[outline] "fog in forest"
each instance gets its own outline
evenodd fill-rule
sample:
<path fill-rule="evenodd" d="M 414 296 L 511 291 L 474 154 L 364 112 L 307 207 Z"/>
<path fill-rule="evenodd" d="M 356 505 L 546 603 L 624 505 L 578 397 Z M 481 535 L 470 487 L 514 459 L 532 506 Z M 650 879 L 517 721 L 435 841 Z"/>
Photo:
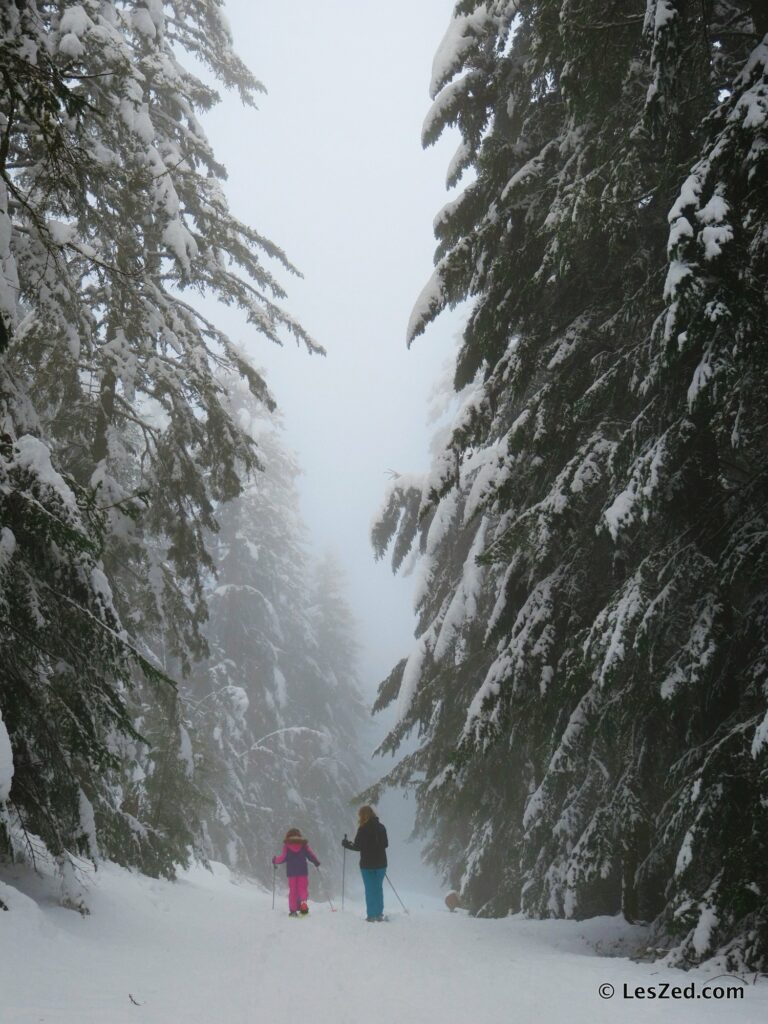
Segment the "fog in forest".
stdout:
<path fill-rule="evenodd" d="M 296 452 L 302 473 L 297 482 L 313 546 L 334 552 L 344 571 L 360 644 L 360 676 L 366 702 L 372 703 L 378 684 L 408 649 L 413 637 L 412 579 L 393 574 L 387 561 L 375 563 L 368 533 L 391 473 L 425 470 L 433 425 L 428 421 L 436 387 L 450 361 L 461 325 L 460 312 L 444 314 L 436 326 L 408 350 L 404 339 L 411 310 L 433 267 L 432 214 L 451 198 L 445 187 L 445 169 L 458 142 L 453 132 L 427 151 L 420 144 L 422 121 L 430 105 L 428 89 L 432 56 L 447 26 L 449 11 L 443 0 L 397 1 L 384 11 L 374 0 L 314 2 L 305 0 L 264 9 L 245 0 L 231 0 L 226 10 L 240 55 L 267 88 L 256 111 L 243 108 L 231 94 L 202 122 L 228 172 L 227 195 L 235 212 L 281 246 L 304 279 L 278 275 L 288 292 L 287 307 L 328 353 L 315 357 L 289 342 L 281 350 L 249 332 L 230 310 L 217 306 L 215 316 L 265 371 L 283 419 L 285 441 Z M 422 868 L 417 848 L 407 843 L 414 803 L 390 792 L 379 808 L 393 839 L 393 878 L 407 874 L 421 885 L 435 888 L 431 875 Z M 362 747 L 372 750 L 385 732 L 390 715 L 376 717 Z M 387 768 L 388 759 L 376 758 L 369 766 L 371 780 Z"/>
<path fill-rule="evenodd" d="M 408 352 L 404 339 L 411 310 L 433 267 L 432 215 L 451 197 L 444 188 L 445 170 L 457 141 L 451 136 L 425 151 L 420 142 L 422 121 L 430 105 L 428 90 L 430 61 L 447 24 L 448 10 L 442 0 L 412 4 L 399 0 L 385 12 L 370 0 L 352 5 L 342 0 L 317 5 L 306 0 L 265 11 L 245 0 L 233 0 L 226 9 L 240 54 L 268 89 L 257 111 L 245 109 L 229 94 L 203 122 L 229 174 L 227 193 L 238 214 L 280 245 L 305 278 L 279 277 L 287 287 L 289 309 L 327 351 L 327 357 L 312 357 L 290 344 L 278 350 L 229 321 L 233 336 L 246 344 L 256 364 L 265 368 L 284 420 L 286 440 L 298 454 L 303 474 L 298 486 L 315 545 L 334 549 L 348 575 L 351 599 L 361 627 L 363 680 L 371 692 L 413 633 L 408 580 L 396 579 L 386 566 L 374 563 L 368 535 L 390 473 L 425 469 L 430 433 L 428 408 L 436 377 L 452 354 L 461 320 L 448 316 Z"/>

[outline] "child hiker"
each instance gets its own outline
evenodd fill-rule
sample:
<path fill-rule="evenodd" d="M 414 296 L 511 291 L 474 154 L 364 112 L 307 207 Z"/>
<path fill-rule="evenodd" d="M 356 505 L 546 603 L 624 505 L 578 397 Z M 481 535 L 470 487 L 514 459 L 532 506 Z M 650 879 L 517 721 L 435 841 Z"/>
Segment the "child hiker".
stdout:
<path fill-rule="evenodd" d="M 283 850 L 280 856 L 271 858 L 274 867 L 285 862 L 289 886 L 289 916 L 295 917 L 300 913 L 305 916 L 308 912 L 308 860 L 319 867 L 320 863 L 307 841 L 301 834 L 300 830 L 293 828 L 287 831 L 284 840 Z"/>

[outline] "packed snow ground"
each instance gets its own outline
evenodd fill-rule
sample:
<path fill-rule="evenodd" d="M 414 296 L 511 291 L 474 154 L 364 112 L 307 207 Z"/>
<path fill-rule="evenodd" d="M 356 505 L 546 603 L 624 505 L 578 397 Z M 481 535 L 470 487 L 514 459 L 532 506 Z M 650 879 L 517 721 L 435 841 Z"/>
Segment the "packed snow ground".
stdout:
<path fill-rule="evenodd" d="M 288 919 L 285 895 L 279 891 L 274 912 L 270 894 L 249 883 L 239 883 L 220 865 L 211 873 L 196 867 L 175 883 L 147 879 L 107 863 L 90 882 L 88 918 L 57 906 L 46 883 L 21 868 L 4 871 L 0 894 L 10 911 L 0 913 L 0 1023 L 7 1024 L 290 1024 L 429 1024 L 537 1024 L 668 1021 L 680 1024 L 768 1021 L 768 982 L 748 983 L 740 1001 L 647 1001 L 622 999 L 623 985 L 702 985 L 715 971 L 682 972 L 633 962 L 615 953 L 630 952 L 642 938 L 639 930 L 605 917 L 588 922 L 533 922 L 514 918 L 492 921 L 448 913 L 437 900 L 411 895 L 408 917 L 387 896 L 391 918 L 386 924 L 366 924 L 360 904 L 347 901 L 344 913 L 313 900 L 307 919 Z M 610 983 L 617 991 L 612 999 L 600 998 L 598 987 Z M 311 895 L 320 900 L 317 876 L 311 877 Z"/>

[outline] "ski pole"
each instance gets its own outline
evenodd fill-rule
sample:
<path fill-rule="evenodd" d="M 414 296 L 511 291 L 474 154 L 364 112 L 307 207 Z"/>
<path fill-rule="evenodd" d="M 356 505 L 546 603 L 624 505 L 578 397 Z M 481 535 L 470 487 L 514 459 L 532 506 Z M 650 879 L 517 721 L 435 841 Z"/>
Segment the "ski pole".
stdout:
<path fill-rule="evenodd" d="M 410 914 L 409 913 L 398 893 L 388 875 L 385 875 L 386 879 L 396 896 L 406 914 Z"/>
<path fill-rule="evenodd" d="M 342 888 L 341 905 L 342 911 L 344 910 L 345 888 L 345 876 L 346 850 L 346 846 L 344 846 L 343 851 L 342 874 Z M 344 837 L 344 841 L 347 842 L 348 840 L 347 834 L 345 832 Z"/>
<path fill-rule="evenodd" d="M 334 906 L 327 889 L 324 878 L 322 874 L 318 865 L 315 865 L 317 869 L 318 875 L 320 878 L 323 891 L 326 897 L 327 902 L 329 902 L 330 908 L 332 912 L 336 912 L 336 908 Z"/>
<path fill-rule="evenodd" d="M 275 899 L 276 877 L 277 867 L 273 862 L 273 876 L 272 899 L 272 909 L 275 910 Z"/>

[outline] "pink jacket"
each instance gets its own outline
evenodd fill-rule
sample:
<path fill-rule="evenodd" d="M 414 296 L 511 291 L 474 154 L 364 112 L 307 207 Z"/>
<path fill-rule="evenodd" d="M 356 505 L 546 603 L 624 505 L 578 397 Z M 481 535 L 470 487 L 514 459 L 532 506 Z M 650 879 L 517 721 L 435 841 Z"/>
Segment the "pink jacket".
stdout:
<path fill-rule="evenodd" d="M 273 858 L 273 864 L 286 863 L 287 877 L 308 876 L 308 860 L 319 867 L 320 863 L 307 841 L 284 843 L 282 854 L 278 857 Z"/>

